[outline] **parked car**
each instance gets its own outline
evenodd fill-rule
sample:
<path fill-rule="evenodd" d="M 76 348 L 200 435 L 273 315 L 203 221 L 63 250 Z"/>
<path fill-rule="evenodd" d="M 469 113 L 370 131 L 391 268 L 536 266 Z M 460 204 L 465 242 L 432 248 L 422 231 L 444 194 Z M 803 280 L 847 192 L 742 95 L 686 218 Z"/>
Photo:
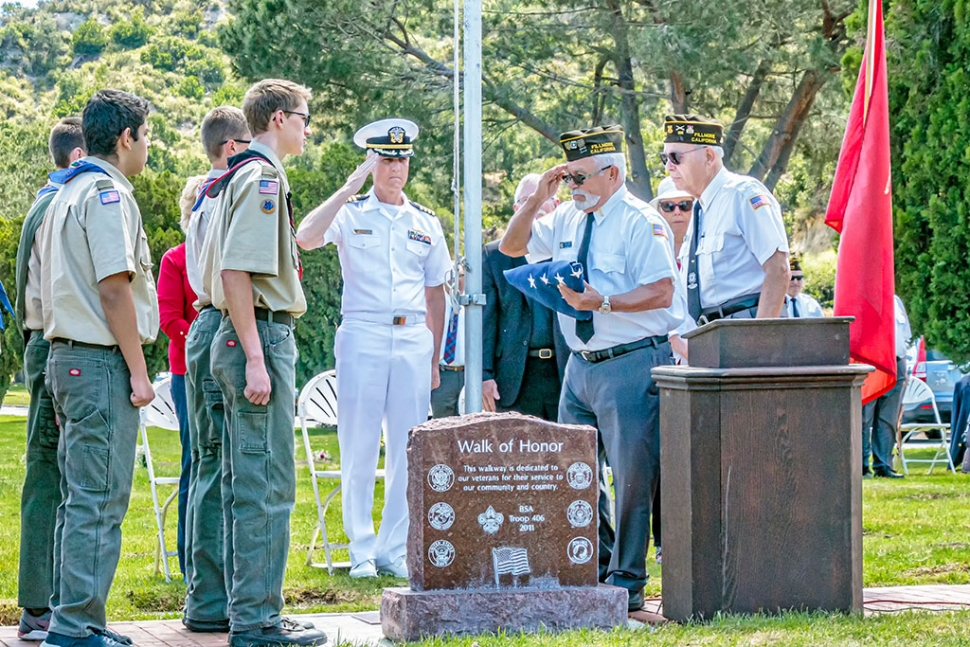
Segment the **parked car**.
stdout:
<path fill-rule="evenodd" d="M 911 374 L 927 383 L 934 395 L 942 422 L 949 423 L 951 417 L 953 393 L 956 382 L 966 375 L 960 368 L 943 355 L 940 351 L 933 349 L 925 349 L 925 342 L 920 337 L 913 345 L 908 356 Z M 933 422 L 932 404 L 928 403 L 913 405 L 904 408 L 902 423 L 920 422 Z"/>

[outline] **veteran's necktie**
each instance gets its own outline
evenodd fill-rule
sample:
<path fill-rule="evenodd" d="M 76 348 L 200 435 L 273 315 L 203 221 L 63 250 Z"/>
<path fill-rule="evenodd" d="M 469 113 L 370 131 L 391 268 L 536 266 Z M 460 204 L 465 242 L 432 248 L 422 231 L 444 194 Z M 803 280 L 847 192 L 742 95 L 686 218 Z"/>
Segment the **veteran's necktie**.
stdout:
<path fill-rule="evenodd" d="M 450 320 L 446 336 L 443 358 L 444 362 L 449 365 L 454 362 L 456 355 L 457 338 L 459 313 L 455 312 Z"/>
<path fill-rule="evenodd" d="M 594 212 L 587 213 L 582 242 L 579 249 L 578 258 L 578 262 L 583 266 L 586 283 L 590 281 L 590 273 L 588 267 L 588 256 L 592 233 L 592 228 L 594 220 Z M 584 343 L 588 343 L 594 334 L 594 324 L 592 318 L 588 320 L 582 321 L 577 320 L 575 329 L 577 337 Z"/>
<path fill-rule="evenodd" d="M 701 218 L 701 206 L 699 200 L 695 200 L 693 212 L 693 230 L 691 236 L 688 259 L 687 290 L 688 310 L 692 318 L 697 321 L 701 315 L 700 288 L 699 275 L 697 265 L 697 249 L 700 236 Z"/>

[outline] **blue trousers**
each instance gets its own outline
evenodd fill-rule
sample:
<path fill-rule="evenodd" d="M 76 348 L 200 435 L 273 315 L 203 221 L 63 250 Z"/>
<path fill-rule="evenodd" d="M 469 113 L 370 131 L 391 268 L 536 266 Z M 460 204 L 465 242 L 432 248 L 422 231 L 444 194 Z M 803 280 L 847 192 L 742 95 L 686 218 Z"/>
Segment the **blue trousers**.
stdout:
<path fill-rule="evenodd" d="M 186 570 L 185 547 L 185 525 L 191 470 L 191 445 L 188 421 L 185 381 L 185 375 L 171 374 L 171 391 L 176 414 L 179 422 L 179 429 L 181 449 L 181 466 L 178 495 L 177 551 L 180 567 L 184 579 Z"/>

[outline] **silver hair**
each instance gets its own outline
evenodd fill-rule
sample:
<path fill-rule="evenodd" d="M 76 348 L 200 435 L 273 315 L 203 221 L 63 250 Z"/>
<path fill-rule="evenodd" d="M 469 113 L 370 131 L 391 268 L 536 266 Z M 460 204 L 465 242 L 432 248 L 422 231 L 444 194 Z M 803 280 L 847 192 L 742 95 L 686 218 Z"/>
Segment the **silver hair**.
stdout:
<path fill-rule="evenodd" d="M 716 157 L 719 161 L 723 161 L 724 149 L 720 146 L 706 146 L 714 152 Z"/>
<path fill-rule="evenodd" d="M 528 196 L 524 196 L 523 193 L 524 187 L 529 184 L 534 184 L 537 188 L 541 178 L 540 174 L 535 173 L 529 173 L 520 180 L 514 192 L 514 203 L 519 204 L 520 200 L 528 198 Z"/>
<path fill-rule="evenodd" d="M 620 152 L 609 153 L 596 156 L 604 166 L 608 165 L 617 167 L 619 171 L 619 175 L 621 184 L 625 182 L 627 169 L 625 155 Z"/>

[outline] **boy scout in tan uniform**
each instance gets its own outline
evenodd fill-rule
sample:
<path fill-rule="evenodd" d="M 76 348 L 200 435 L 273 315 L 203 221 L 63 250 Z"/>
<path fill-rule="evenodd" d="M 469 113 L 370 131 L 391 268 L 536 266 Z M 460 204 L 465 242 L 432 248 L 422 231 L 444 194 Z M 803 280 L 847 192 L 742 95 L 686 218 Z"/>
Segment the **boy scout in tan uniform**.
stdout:
<path fill-rule="evenodd" d="M 242 108 L 254 138 L 249 150 L 229 159 L 229 172 L 212 185 L 206 195 L 220 198 L 212 217 L 203 250 L 203 281 L 214 306 L 225 314 L 211 345 L 211 370 L 225 397 L 223 500 L 224 504 L 226 580 L 229 591 L 230 646 L 323 645 L 327 639 L 323 632 L 281 617 L 282 589 L 289 546 L 289 522 L 295 499 L 294 434 L 293 430 L 296 348 L 293 325 L 306 309 L 293 230 L 288 183 L 280 160 L 288 154 L 301 154 L 309 131 L 308 89 L 286 81 L 264 80 L 251 87 Z"/>
<path fill-rule="evenodd" d="M 54 559 L 60 564 L 60 586 L 45 645 L 61 646 L 130 644 L 129 640 L 107 631 L 105 604 L 120 555 L 122 522 L 129 502 L 139 421 L 139 407 L 150 403 L 154 395 L 140 344 L 153 342 L 160 324 L 147 240 L 128 177 L 142 172 L 147 159 L 146 100 L 117 90 L 102 90 L 93 96 L 83 112 L 83 129 L 89 156 L 81 161 L 98 169 L 78 175 L 62 187 L 50 205 L 43 235 L 41 280 L 45 340 L 52 342 L 47 371 L 55 408 L 63 427 L 58 452 L 64 497 L 58 509 Z"/>
<path fill-rule="evenodd" d="M 52 398 L 46 384 L 46 369 L 50 345 L 43 337 L 43 313 L 41 298 L 41 227 L 50 202 L 72 172 L 68 167 L 86 154 L 80 117 L 63 118 L 52 130 L 49 139 L 49 151 L 57 169 L 49 175 L 49 181 L 39 192 L 24 221 L 16 259 L 16 312 L 18 325 L 24 336 L 24 377 L 30 396 L 27 424 L 26 469 L 21 502 L 21 532 L 18 586 L 18 603 L 23 609 L 18 629 L 18 637 L 25 640 L 42 640 L 46 638 L 51 615 L 49 608 L 54 586 L 54 538 L 56 509 L 61 500 L 60 480 L 57 452 L 60 430 L 56 422 Z"/>

